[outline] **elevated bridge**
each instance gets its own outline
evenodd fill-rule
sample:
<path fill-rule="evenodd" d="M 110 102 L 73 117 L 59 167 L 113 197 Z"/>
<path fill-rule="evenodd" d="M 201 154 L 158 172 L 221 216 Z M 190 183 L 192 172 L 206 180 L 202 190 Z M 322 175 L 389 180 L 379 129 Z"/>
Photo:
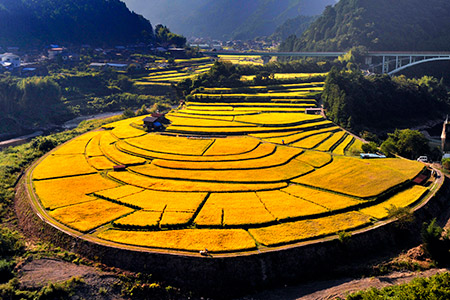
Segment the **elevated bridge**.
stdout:
<path fill-rule="evenodd" d="M 403 51 L 399 52 L 389 51 L 370 51 L 366 54 L 365 63 L 368 69 L 373 72 L 392 75 L 410 67 L 427 62 L 450 60 L 450 52 L 413 52 Z M 241 52 L 219 51 L 211 51 L 203 53 L 212 56 L 261 56 L 265 62 L 269 61 L 271 57 L 322 57 L 335 58 L 345 54 L 348 52 L 266 52 L 262 51 L 256 52 Z"/>

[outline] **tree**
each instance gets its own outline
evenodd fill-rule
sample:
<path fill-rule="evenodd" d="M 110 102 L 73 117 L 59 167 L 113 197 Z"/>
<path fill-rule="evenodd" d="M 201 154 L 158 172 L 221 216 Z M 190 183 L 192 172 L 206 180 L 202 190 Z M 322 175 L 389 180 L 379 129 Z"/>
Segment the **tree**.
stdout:
<path fill-rule="evenodd" d="M 406 129 L 404 130 L 396 130 L 394 133 L 388 134 L 389 138 L 382 144 L 382 149 L 384 148 L 388 153 L 393 154 L 393 150 L 397 154 L 406 158 L 414 159 L 422 155 L 428 154 L 430 150 L 427 140 L 423 134 L 415 130 Z"/>

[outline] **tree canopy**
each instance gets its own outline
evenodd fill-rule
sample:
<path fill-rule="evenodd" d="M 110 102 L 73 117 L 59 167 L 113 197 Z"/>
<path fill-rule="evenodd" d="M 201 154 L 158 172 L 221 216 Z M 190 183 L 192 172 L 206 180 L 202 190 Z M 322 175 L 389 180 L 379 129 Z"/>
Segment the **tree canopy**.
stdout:
<path fill-rule="evenodd" d="M 320 17 L 299 37 L 293 36 L 287 39 L 280 47 L 282 51 L 344 51 L 356 46 L 366 46 L 369 50 L 392 51 L 447 51 L 450 47 L 450 2 L 446 0 L 394 0 L 341 0 L 334 6 L 328 6 Z"/>
<path fill-rule="evenodd" d="M 89 44 L 98 46 L 140 42 L 149 43 L 154 40 L 152 27 L 149 21 L 143 17 L 129 10 L 124 3 L 119 0 L 79 0 L 75 1 L 65 0 L 41 0 L 37 1 L 29 0 L 0 0 L 0 46 L 37 47 L 52 44 Z"/>

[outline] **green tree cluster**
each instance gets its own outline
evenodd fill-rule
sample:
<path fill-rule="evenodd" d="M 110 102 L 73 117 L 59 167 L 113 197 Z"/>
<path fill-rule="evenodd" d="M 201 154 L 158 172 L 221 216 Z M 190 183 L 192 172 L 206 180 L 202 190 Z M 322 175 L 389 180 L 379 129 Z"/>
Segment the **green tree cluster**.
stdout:
<path fill-rule="evenodd" d="M 173 33 L 165 26 L 160 24 L 155 27 L 155 35 L 157 42 L 158 42 L 163 45 L 165 44 L 168 45 L 174 45 L 177 47 L 184 47 L 186 44 L 186 39 L 184 36 Z"/>
<path fill-rule="evenodd" d="M 407 127 L 418 122 L 429 119 L 439 117 L 447 111 L 449 100 L 447 92 L 443 84 L 434 78 L 426 77 L 419 79 L 408 79 L 404 76 L 392 77 L 385 75 L 364 76 L 359 70 L 339 70 L 333 67 L 326 79 L 322 99 L 328 117 L 337 124 L 348 129 L 360 132 L 366 129 L 379 130 L 385 130 L 391 128 Z"/>
<path fill-rule="evenodd" d="M 396 154 L 409 159 L 415 159 L 420 156 L 430 154 L 430 149 L 427 138 L 423 134 L 416 130 L 405 129 L 403 130 L 397 130 L 393 133 L 388 134 L 388 139 L 384 141 L 381 145 L 381 151 L 388 156 L 392 158 Z"/>

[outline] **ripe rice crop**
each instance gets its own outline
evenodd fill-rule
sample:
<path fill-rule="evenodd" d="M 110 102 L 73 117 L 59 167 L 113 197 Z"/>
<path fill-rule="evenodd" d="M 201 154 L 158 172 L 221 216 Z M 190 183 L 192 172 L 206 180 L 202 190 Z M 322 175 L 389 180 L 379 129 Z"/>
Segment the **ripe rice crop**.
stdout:
<path fill-rule="evenodd" d="M 33 172 L 33 179 L 38 180 L 71 176 L 86 174 L 91 174 L 97 171 L 89 165 L 86 160 L 84 155 L 79 154 L 77 155 L 49 155 L 37 165 Z"/>
<path fill-rule="evenodd" d="M 185 162 L 210 162 L 233 161 L 255 159 L 267 156 L 274 153 L 276 146 L 272 144 L 263 143 L 258 145 L 253 151 L 247 153 L 232 155 L 203 156 L 185 155 L 169 154 L 157 152 L 150 151 L 135 147 L 130 145 L 123 141 L 119 141 L 116 146 L 123 151 L 129 152 L 137 155 L 155 159 L 169 160 Z"/>
<path fill-rule="evenodd" d="M 268 223 L 274 221 L 275 219 L 266 209 L 254 192 L 249 193 L 233 193 L 229 194 L 217 193 L 212 193 L 201 210 L 198 216 L 194 222 L 198 225 L 203 226 L 210 226 L 220 224 L 224 226 L 228 226 L 247 225 Z M 218 215 L 218 211 L 223 211 L 223 214 Z M 211 218 L 210 214 L 217 219 Z M 206 222 L 210 220 L 211 224 Z"/>
<path fill-rule="evenodd" d="M 111 132 L 116 138 L 120 139 L 124 139 L 128 138 L 141 136 L 146 134 L 147 133 L 143 130 L 135 128 L 129 125 L 126 126 L 124 125 L 114 128 Z"/>
<path fill-rule="evenodd" d="M 117 162 L 119 164 L 127 165 L 131 165 L 142 164 L 146 162 L 146 160 L 142 158 L 138 157 L 122 152 L 116 148 L 115 144 L 117 141 L 111 134 L 107 133 L 108 134 L 103 134 L 100 140 L 100 145 L 101 149 L 106 156 L 113 161 Z"/>
<path fill-rule="evenodd" d="M 344 131 L 340 131 L 338 132 L 333 134 L 332 136 L 317 147 L 316 150 L 321 151 L 327 152 L 330 151 L 335 147 L 341 142 L 343 141 L 344 136 L 345 136 L 348 134 Z"/>
<path fill-rule="evenodd" d="M 208 127 L 198 127 L 182 126 L 170 125 L 166 131 L 171 132 L 189 134 L 234 134 L 247 135 L 259 133 L 265 133 L 269 132 L 273 133 L 278 132 L 287 132 L 301 130 L 310 130 L 333 126 L 333 123 L 327 120 L 317 122 L 313 120 L 314 121 L 309 123 L 293 126 L 263 127 L 264 126 L 246 127 L 224 127 L 220 128 Z"/>
<path fill-rule="evenodd" d="M 61 146 L 52 153 L 55 155 L 69 155 L 84 154 L 85 152 L 86 146 L 90 140 L 98 134 L 98 132 L 89 132 Z"/>
<path fill-rule="evenodd" d="M 165 211 L 162 216 L 160 223 L 161 228 L 162 227 L 181 226 L 186 225 L 190 222 L 194 215 L 194 213 L 192 212 L 181 212 Z"/>
<path fill-rule="evenodd" d="M 96 132 L 96 134 L 89 142 L 86 147 L 86 149 L 85 153 L 87 157 L 103 156 L 103 152 L 101 151 L 99 143 L 100 143 L 100 138 L 103 133 L 104 135 L 104 132 Z"/>
<path fill-rule="evenodd" d="M 255 138 L 247 137 L 228 137 L 230 138 L 215 139 L 212 145 L 208 148 L 204 154 L 206 156 L 214 156 L 229 155 L 233 155 L 247 153 L 257 148 L 260 144 L 260 140 Z"/>
<path fill-rule="evenodd" d="M 111 130 L 117 127 L 124 127 L 126 128 L 130 126 L 130 124 L 134 123 L 138 124 L 136 123 L 142 122 L 142 121 L 146 116 L 138 116 L 140 117 L 136 117 L 128 119 L 122 120 L 107 124 L 102 126 L 102 128 Z"/>
<path fill-rule="evenodd" d="M 326 77 L 328 73 L 275 73 L 275 79 L 279 80 L 296 79 L 301 79 L 313 77 L 322 76 Z M 241 79 L 243 81 L 250 81 L 254 79 L 255 77 L 254 75 L 251 75 L 247 76 L 242 76 Z"/>
<path fill-rule="evenodd" d="M 415 185 L 410 188 L 406 190 L 400 192 L 395 195 L 387 200 L 379 204 L 360 210 L 363 214 L 369 215 L 378 219 L 383 219 L 388 217 L 388 209 L 393 206 L 398 207 L 406 207 L 410 206 L 416 202 L 426 193 L 428 189 L 422 186 Z"/>
<path fill-rule="evenodd" d="M 220 162 L 189 162 L 177 161 L 155 160 L 151 163 L 157 166 L 171 169 L 192 170 L 243 170 L 267 168 L 285 164 L 302 153 L 303 151 L 295 148 L 278 146 L 273 156 L 271 155 L 257 159 L 247 160 L 239 160 Z"/>
<path fill-rule="evenodd" d="M 129 185 L 122 185 L 117 187 L 110 189 L 103 190 L 95 193 L 95 196 L 99 197 L 104 198 L 115 200 L 134 194 L 144 191 L 142 190 L 144 189 Z"/>
<path fill-rule="evenodd" d="M 351 153 L 362 153 L 362 145 L 364 144 L 361 140 L 357 139 L 355 139 L 353 143 L 349 148 L 348 151 Z"/>
<path fill-rule="evenodd" d="M 298 160 L 308 164 L 316 168 L 320 168 L 332 162 L 333 158 L 332 156 L 326 153 L 314 151 L 305 151 L 304 153 L 296 158 Z"/>
<path fill-rule="evenodd" d="M 233 127 L 250 127 L 255 126 L 250 124 L 245 124 L 237 122 L 234 122 L 215 120 L 200 119 L 188 118 L 178 117 L 173 115 L 169 115 L 168 119 L 173 122 L 171 126 L 182 126 L 197 127 L 200 129 L 203 127 L 217 128 L 221 128 L 226 127 L 224 128 Z"/>
<path fill-rule="evenodd" d="M 96 169 L 99 170 L 103 170 L 112 169 L 116 164 L 110 161 L 110 160 L 103 156 L 96 156 L 98 157 L 94 157 L 88 158 L 88 163 Z"/>
<path fill-rule="evenodd" d="M 198 102 L 188 102 L 188 106 L 189 108 L 198 110 L 198 107 L 225 107 L 230 106 L 234 108 L 239 107 L 245 107 L 253 109 L 258 107 L 287 108 L 300 108 L 309 107 L 312 105 L 309 103 L 286 103 L 264 102 L 225 102 L 227 103 L 219 102 L 208 103 Z"/>
<path fill-rule="evenodd" d="M 265 228 L 249 229 L 250 234 L 260 243 L 266 246 L 273 246 L 296 242 L 313 238 L 335 234 L 341 231 L 346 231 L 354 229 L 370 223 L 370 218 L 363 214 L 356 212 L 349 212 L 347 213 L 339 214 L 316 219 L 299 221 L 266 227 Z"/>
<path fill-rule="evenodd" d="M 85 195 L 105 189 L 116 187 L 118 184 L 112 181 L 108 180 L 97 174 L 92 175 L 90 175 L 62 178 L 39 181 L 34 181 L 35 190 L 42 204 L 45 208 L 50 210 L 65 206 L 79 203 L 87 201 L 91 198 Z"/>
<path fill-rule="evenodd" d="M 285 220 L 291 218 L 308 216 L 323 213 L 329 211 L 322 206 L 313 203 L 293 196 L 287 193 L 277 190 L 275 191 L 270 191 L 258 192 L 256 193 L 259 198 L 269 212 L 278 220 Z"/>
<path fill-rule="evenodd" d="M 282 190 L 284 192 L 307 201 L 313 203 L 317 204 L 328 209 L 328 210 L 333 211 L 342 209 L 358 205 L 365 202 L 356 198 L 346 196 L 324 191 L 300 185 L 293 184 Z"/>
<path fill-rule="evenodd" d="M 124 244 L 136 245 L 155 248 L 193 251 L 197 252 L 206 248 L 210 252 L 218 252 L 237 251 L 250 250 L 256 248 L 255 242 L 245 230 L 239 229 L 230 229 L 226 230 L 216 229 L 186 229 L 182 230 L 156 231 L 136 231 L 108 230 L 99 234 L 98 237 L 107 240 Z"/>
<path fill-rule="evenodd" d="M 354 137 L 348 134 L 344 141 L 337 146 L 333 151 L 333 153 L 340 155 L 345 155 L 346 150 L 350 143 L 351 143 L 354 141 Z"/>
<path fill-rule="evenodd" d="M 241 112 L 234 111 L 208 110 L 195 110 L 197 109 L 193 107 L 191 108 L 186 108 L 178 111 L 178 114 L 185 114 L 192 117 L 203 116 L 214 116 L 229 117 L 233 117 L 236 115 L 243 115 L 255 113 L 257 112 L 248 111 L 250 112 L 243 111 Z"/>
<path fill-rule="evenodd" d="M 130 170 L 137 173 L 155 178 L 166 179 L 179 179 L 199 181 L 246 183 L 268 183 L 285 181 L 308 173 L 314 170 L 312 167 L 304 163 L 294 159 L 286 164 L 279 166 L 263 169 L 257 169 L 243 170 L 238 172 L 231 170 L 189 170 L 167 169 L 158 167 L 154 165 L 149 165 L 130 167 Z"/>
<path fill-rule="evenodd" d="M 94 201 L 87 202 L 66 207 L 60 208 L 50 212 L 51 216 L 60 222 L 72 228 L 83 232 L 87 232 L 102 225 L 110 222 L 124 215 L 132 212 L 134 210 L 129 208 L 103 200 L 96 200 L 92 198 Z"/>
<path fill-rule="evenodd" d="M 206 119 L 222 121 L 226 121 L 231 122 L 234 120 L 234 116 L 230 115 L 231 116 L 217 116 L 201 114 L 199 115 L 193 115 L 185 113 L 180 111 L 180 112 L 171 113 L 170 115 L 175 117 L 182 118 L 194 118 L 195 120 L 202 119 Z"/>
<path fill-rule="evenodd" d="M 210 100 L 215 99 L 249 99 L 247 98 L 258 99 L 260 102 L 262 99 L 273 98 L 283 98 L 281 99 L 290 98 L 294 99 L 297 98 L 302 98 L 311 93 L 308 91 L 299 91 L 295 92 L 285 92 L 263 93 L 251 93 L 253 94 L 246 93 L 224 94 L 213 94 L 197 93 L 193 95 L 195 99 L 206 99 Z"/>
<path fill-rule="evenodd" d="M 293 182 L 304 184 L 334 191 L 362 198 L 367 198 L 374 197 L 393 187 L 405 182 L 416 177 L 423 170 L 423 164 L 417 162 L 400 159 L 365 160 L 354 158 L 337 156 L 339 157 L 334 157 L 334 162 L 312 173 L 297 179 L 294 179 Z"/>
<path fill-rule="evenodd" d="M 337 126 L 333 126 L 331 127 L 330 127 L 314 130 L 297 132 L 292 134 L 281 136 L 276 136 L 280 134 L 275 134 L 259 135 L 256 137 L 260 137 L 266 141 L 279 144 L 283 144 L 283 142 L 286 144 L 290 144 L 298 141 L 307 137 L 316 135 L 320 133 L 334 132 L 342 130 Z M 270 137 L 270 135 L 274 136 L 275 137 Z"/>
<path fill-rule="evenodd" d="M 197 139 L 163 135 L 155 134 L 148 134 L 142 137 L 134 138 L 126 140 L 127 143 L 133 146 L 151 151 L 163 153 L 182 155 L 202 155 L 214 141 L 213 139 Z"/>
<path fill-rule="evenodd" d="M 219 183 L 183 180 L 176 180 L 152 178 L 139 175 L 127 172 L 111 172 L 107 175 L 115 179 L 128 184 L 146 188 L 151 187 L 152 190 L 175 192 L 243 192 L 248 191 L 271 190 L 283 188 L 287 186 L 287 182 L 269 183 L 227 183 L 223 182 Z"/>
<path fill-rule="evenodd" d="M 171 83 L 157 82 L 147 82 L 137 81 L 136 80 L 135 85 L 140 86 L 165 86 L 170 87 L 171 85 Z"/>
<path fill-rule="evenodd" d="M 305 122 L 315 120 L 320 120 L 324 118 L 321 116 L 313 115 L 309 115 L 302 113 L 260 113 L 260 114 L 240 116 L 235 116 L 235 121 L 239 122 L 248 123 L 267 126 L 274 125 L 293 125 L 297 124 L 301 122 Z"/>
<path fill-rule="evenodd" d="M 333 133 L 323 133 L 321 134 L 313 135 L 305 138 L 297 142 L 292 143 L 291 146 L 304 148 L 307 149 L 313 149 L 317 147 L 322 143 L 333 135 Z"/>
<path fill-rule="evenodd" d="M 144 211 L 140 210 L 114 221 L 113 225 L 121 227 L 130 227 L 128 226 L 137 227 L 155 227 L 159 226 L 159 223 L 161 219 L 162 212 Z"/>
<path fill-rule="evenodd" d="M 178 212 L 195 212 L 197 209 L 204 200 L 207 194 L 203 193 L 167 192 L 152 190 L 144 190 L 144 191 L 120 198 L 118 201 L 122 203 L 141 208 L 148 211 L 164 211 L 162 210 Z"/>
<path fill-rule="evenodd" d="M 232 106 L 224 105 L 224 103 L 219 103 L 216 105 L 206 105 L 206 103 L 202 103 L 202 105 L 191 105 L 191 101 L 187 104 L 187 108 L 192 110 L 201 111 L 211 111 L 215 112 L 220 111 L 233 111 L 233 107 Z"/>

